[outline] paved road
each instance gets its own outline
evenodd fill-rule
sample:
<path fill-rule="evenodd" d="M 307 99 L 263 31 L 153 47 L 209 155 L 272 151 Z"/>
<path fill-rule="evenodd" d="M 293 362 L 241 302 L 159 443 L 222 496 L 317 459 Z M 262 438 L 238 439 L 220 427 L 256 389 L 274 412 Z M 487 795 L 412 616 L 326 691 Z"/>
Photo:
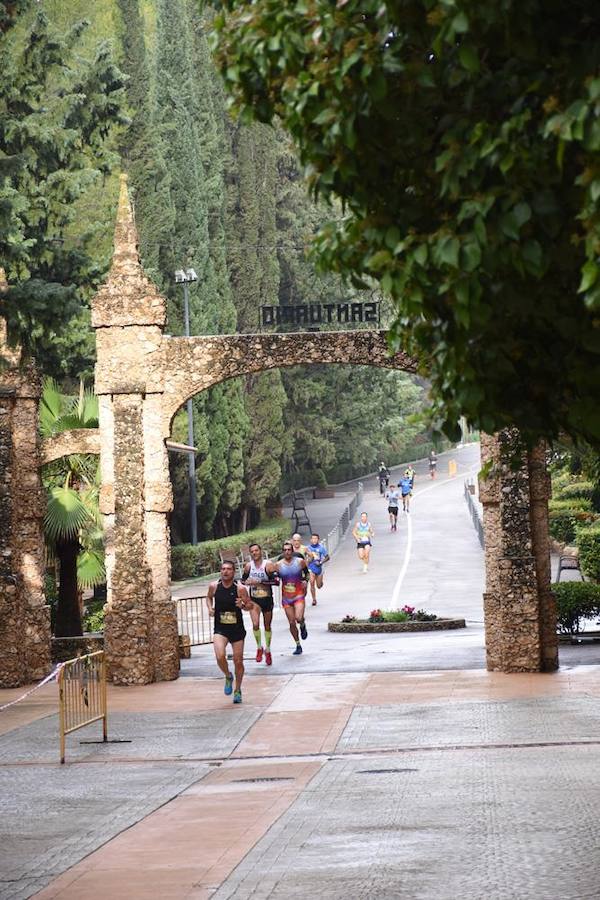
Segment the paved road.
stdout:
<path fill-rule="evenodd" d="M 308 637 L 301 658 L 290 655 L 293 648 L 283 610 L 275 611 L 273 630 L 274 673 L 377 671 L 394 669 L 425 670 L 481 667 L 485 666 L 482 599 L 484 580 L 483 555 L 463 497 L 464 478 L 479 468 L 479 445 L 470 445 L 451 454 L 458 464 L 458 476 L 449 478 L 446 458 L 440 461 L 438 477 L 433 481 L 426 475 L 425 464 L 418 465 L 410 515 L 400 514 L 397 533 L 390 532 L 386 501 L 380 496 L 375 478 L 366 483 L 362 507 L 367 511 L 375 532 L 370 571 L 364 575 L 356 554 L 355 543 L 350 532 L 325 570 L 325 586 L 318 596 L 318 606 L 307 606 Z M 466 618 L 468 628 L 456 631 L 406 634 L 362 635 L 333 634 L 326 629 L 329 621 L 338 621 L 347 613 L 365 618 L 373 608 L 400 608 L 405 604 L 425 609 L 438 615 Z M 211 647 L 194 648 L 192 659 L 183 663 L 183 675 L 214 675 Z M 328 504 L 331 516 L 334 511 L 333 501 L 314 501 L 309 504 L 311 516 L 327 525 L 325 513 L 318 510 L 319 504 Z M 249 671 L 254 671 L 253 656 L 254 641 L 247 621 L 248 636 L 246 644 Z"/>

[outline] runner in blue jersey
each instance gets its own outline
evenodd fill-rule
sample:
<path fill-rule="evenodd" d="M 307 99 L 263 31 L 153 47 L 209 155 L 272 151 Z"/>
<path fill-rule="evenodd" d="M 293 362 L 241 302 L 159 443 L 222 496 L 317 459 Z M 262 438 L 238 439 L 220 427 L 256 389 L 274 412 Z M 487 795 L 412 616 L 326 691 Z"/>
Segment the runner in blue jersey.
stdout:
<path fill-rule="evenodd" d="M 352 533 L 357 543 L 357 551 L 359 559 L 363 562 L 363 573 L 368 572 L 368 567 L 372 543 L 370 538 L 374 537 L 374 532 L 370 523 L 366 512 L 362 512 L 358 521 L 355 525 Z"/>
<path fill-rule="evenodd" d="M 412 489 L 412 483 L 410 478 L 405 474 L 399 483 L 402 499 L 403 509 L 407 514 L 409 511 L 410 498 Z"/>
<path fill-rule="evenodd" d="M 316 592 L 317 588 L 321 589 L 323 586 L 323 566 L 330 558 L 326 547 L 321 543 L 319 534 L 313 533 L 309 544 L 306 548 L 306 557 L 308 561 L 308 569 L 309 573 L 310 589 L 312 597 L 312 605 L 317 605 Z"/>

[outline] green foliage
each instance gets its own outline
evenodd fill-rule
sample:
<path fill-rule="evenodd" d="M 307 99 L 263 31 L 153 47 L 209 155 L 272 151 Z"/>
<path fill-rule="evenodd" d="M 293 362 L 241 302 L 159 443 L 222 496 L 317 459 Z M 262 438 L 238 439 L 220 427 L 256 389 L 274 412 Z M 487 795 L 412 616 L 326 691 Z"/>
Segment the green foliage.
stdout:
<path fill-rule="evenodd" d="M 0 35 L 0 52 L 3 62 L 0 96 L 0 257 L 10 288 L 0 299 L 0 313 L 7 321 L 11 342 L 20 341 L 27 352 L 34 353 L 46 370 L 62 370 L 58 348 L 64 348 L 66 325 L 79 316 L 83 296 L 99 279 L 101 272 L 81 241 L 66 240 L 77 199 L 93 184 L 109 174 L 113 160 L 107 138 L 113 126 L 120 121 L 124 78 L 114 64 L 109 47 L 100 43 L 88 60 L 80 54 L 81 37 L 85 29 L 85 22 L 73 23 L 65 35 L 56 34 L 41 10 L 32 20 L 23 19 L 23 26 Z"/>
<path fill-rule="evenodd" d="M 553 495 L 556 500 L 568 500 L 583 499 L 591 502 L 592 496 L 594 492 L 594 484 L 590 481 L 579 480 L 567 483 L 562 487 L 557 490 L 553 490 Z"/>
<path fill-rule="evenodd" d="M 95 601 L 86 606 L 86 612 L 83 621 L 83 629 L 85 633 L 94 632 L 100 632 L 104 631 L 105 616 L 104 605 L 104 601 Z"/>
<path fill-rule="evenodd" d="M 172 575 L 173 580 L 178 580 L 197 577 L 218 571 L 220 567 L 219 549 L 226 549 L 239 551 L 241 545 L 256 542 L 276 555 L 283 541 L 290 536 L 291 528 L 289 520 L 279 519 L 272 522 L 266 522 L 261 527 L 248 531 L 217 540 L 203 542 L 193 546 L 189 544 L 182 544 L 172 547 L 171 553 Z"/>
<path fill-rule="evenodd" d="M 585 576 L 597 582 L 600 582 L 600 527 L 597 526 L 586 529 L 582 528 L 577 531 L 576 542 L 578 548 L 581 568 Z"/>
<path fill-rule="evenodd" d="M 228 0 L 216 21 L 216 55 L 227 89 L 244 122 L 280 120 L 294 139 L 313 194 L 343 199 L 346 217 L 321 229 L 314 245 L 322 267 L 345 274 L 358 287 L 374 281 L 395 301 L 394 345 L 403 344 L 419 358 L 432 383 L 434 411 L 453 435 L 461 413 L 488 433 L 514 423 L 531 442 L 541 435 L 555 438 L 562 430 L 597 445 L 600 438 L 597 386 L 600 379 L 599 278 L 600 215 L 598 40 L 592 11 L 585 0 L 568 5 L 534 0 L 530 3 L 415 0 L 347 0 L 343 3 L 263 0 Z"/>
<path fill-rule="evenodd" d="M 587 582 L 558 582 L 551 586 L 557 602 L 558 631 L 565 634 L 578 634 L 582 629 L 582 620 L 596 616 L 600 614 L 600 585 Z"/>

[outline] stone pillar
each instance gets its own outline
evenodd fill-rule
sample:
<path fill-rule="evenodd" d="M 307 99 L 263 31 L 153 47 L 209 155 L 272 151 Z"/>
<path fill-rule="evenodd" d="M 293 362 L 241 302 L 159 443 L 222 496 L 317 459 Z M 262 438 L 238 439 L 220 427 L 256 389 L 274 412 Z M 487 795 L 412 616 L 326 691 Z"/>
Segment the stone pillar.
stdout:
<path fill-rule="evenodd" d="M 484 596 L 487 666 L 490 670 L 508 672 L 539 672 L 557 668 L 555 625 L 550 587 L 547 527 L 547 480 L 543 450 L 539 449 L 529 454 L 520 446 L 518 431 L 506 429 L 494 436 L 482 435 L 481 445 L 484 476 L 480 475 L 480 499 L 483 503 L 486 565 L 486 591 Z"/>
<path fill-rule="evenodd" d="M 95 388 L 100 404 L 101 509 L 105 528 L 107 579 L 107 602 L 105 644 L 111 677 L 117 684 L 143 683 L 177 678 L 179 669 L 176 611 L 170 596 L 169 538 L 166 521 L 172 502 L 164 436 L 159 414 L 163 390 L 162 345 L 167 303 L 142 271 L 137 249 L 137 235 L 128 196 L 126 178 L 122 177 L 112 266 L 106 282 L 92 301 L 92 324 L 96 331 L 97 358 Z"/>
<path fill-rule="evenodd" d="M 145 513 L 146 533 L 146 552 L 152 586 L 153 622 L 152 638 L 156 680 L 171 680 L 178 676 L 180 666 L 177 622 L 174 613 L 174 605 L 171 595 L 171 573 L 169 515 L 173 506 L 172 490 L 165 439 L 163 435 L 164 417 L 162 406 L 163 394 L 148 394 L 145 399 L 143 428 L 144 442 Z"/>
<path fill-rule="evenodd" d="M 38 422 L 38 407 L 41 390 L 40 380 L 32 366 L 20 366 L 20 352 L 8 350 L 4 322 L 0 319 L 0 354 L 9 364 L 0 374 L 0 687 L 13 687 L 38 680 L 47 674 L 51 665 L 51 641 L 49 608 L 46 604 L 43 588 L 44 562 L 44 545 L 42 527 L 45 499 L 41 483 Z M 0 283 L 4 274 L 0 269 Z"/>

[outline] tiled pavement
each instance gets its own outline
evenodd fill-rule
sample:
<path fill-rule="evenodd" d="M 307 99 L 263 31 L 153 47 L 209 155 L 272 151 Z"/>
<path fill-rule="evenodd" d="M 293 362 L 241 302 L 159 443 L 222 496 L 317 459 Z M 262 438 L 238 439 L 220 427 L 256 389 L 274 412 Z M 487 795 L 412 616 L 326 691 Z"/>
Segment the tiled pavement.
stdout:
<path fill-rule="evenodd" d="M 388 599 L 408 540 L 407 521 L 396 536 L 385 532 L 385 512 L 378 497 L 368 495 L 369 511 L 378 519 L 373 571 L 365 581 L 356 576 L 353 547 L 342 547 L 327 572 L 326 589 L 317 607 L 309 610 L 309 640 L 303 658 L 291 658 L 278 620 L 273 669 L 248 662 L 242 709 L 232 707 L 208 653 L 190 662 L 185 679 L 145 687 L 109 688 L 109 737 L 131 743 L 92 744 L 98 727 L 68 737 L 67 766 L 57 765 L 56 686 L 49 686 L 0 716 L 0 897 L 69 900 L 113 900 L 231 898 L 401 898 L 405 900 L 583 900 L 600 897 L 597 874 L 600 743 L 600 666 L 579 664 L 594 659 L 593 648 L 571 648 L 560 660 L 575 665 L 552 675 L 500 675 L 486 672 L 483 665 L 480 552 L 457 485 L 442 481 L 421 486 L 414 510 L 412 558 L 403 587 L 403 602 L 415 596 L 439 612 L 462 611 L 470 625 L 462 632 L 425 636 L 330 636 L 325 624 L 351 601 L 354 613 Z M 20 691 L 2 691 L 0 703 L 13 699 Z"/>

